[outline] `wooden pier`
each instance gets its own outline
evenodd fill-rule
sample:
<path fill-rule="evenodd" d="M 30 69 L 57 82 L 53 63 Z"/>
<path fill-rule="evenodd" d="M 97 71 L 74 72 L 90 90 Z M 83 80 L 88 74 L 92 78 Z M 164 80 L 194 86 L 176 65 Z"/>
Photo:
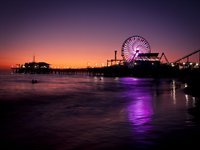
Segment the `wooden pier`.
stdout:
<path fill-rule="evenodd" d="M 13 73 L 18 73 L 29 74 L 27 73 L 34 74 L 52 74 L 71 75 L 79 75 L 98 76 L 117 77 L 131 76 L 138 77 L 180 77 L 185 75 L 183 74 L 187 74 L 190 72 L 200 70 L 199 68 L 183 68 L 181 69 L 177 66 L 173 66 L 170 64 L 161 64 L 158 66 L 154 66 L 154 65 L 146 67 L 146 66 L 139 67 L 135 67 L 131 68 L 127 66 L 112 66 L 108 67 L 88 68 L 50 68 L 36 69 L 16 68 L 12 68 Z"/>

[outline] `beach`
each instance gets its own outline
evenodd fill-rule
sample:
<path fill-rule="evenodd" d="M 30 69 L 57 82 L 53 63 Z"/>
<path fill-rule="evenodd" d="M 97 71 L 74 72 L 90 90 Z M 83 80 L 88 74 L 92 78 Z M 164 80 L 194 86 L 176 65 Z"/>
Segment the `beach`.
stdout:
<path fill-rule="evenodd" d="M 79 149 L 83 150 L 118 149 L 166 149 L 184 147 L 191 148 L 198 147 L 198 140 L 200 137 L 200 131 L 199 122 L 195 117 L 188 113 L 189 108 L 195 107 L 196 98 L 184 93 L 184 84 L 175 79 L 155 79 L 151 78 L 115 77 L 102 77 L 71 75 L 45 74 L 47 75 L 37 74 L 13 74 L 8 73 L 0 75 L 0 116 L 1 120 L 0 129 L 0 145 L 6 149 L 12 150 L 19 149 L 26 150 L 24 149 L 34 150 L 38 149 L 57 150 L 75 150 Z M 31 79 L 37 79 L 38 83 L 32 84 Z"/>

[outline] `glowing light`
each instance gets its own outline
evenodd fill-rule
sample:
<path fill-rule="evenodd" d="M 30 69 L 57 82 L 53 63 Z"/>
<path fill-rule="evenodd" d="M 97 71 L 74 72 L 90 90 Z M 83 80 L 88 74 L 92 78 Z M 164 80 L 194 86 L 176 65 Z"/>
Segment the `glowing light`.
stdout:
<path fill-rule="evenodd" d="M 186 107 L 188 107 L 188 104 L 189 100 L 188 95 L 185 95 L 186 103 Z"/>
<path fill-rule="evenodd" d="M 142 53 L 148 53 L 152 50 L 150 50 L 150 46 L 149 44 L 143 37 L 139 36 L 132 36 L 125 40 L 124 44 L 123 42 L 122 51 L 122 56 L 127 62 L 131 62 L 132 61 L 137 57 L 138 57 L 139 52 Z"/>
<path fill-rule="evenodd" d="M 143 90 L 139 89 L 135 88 L 137 89 L 134 89 L 134 92 L 131 90 L 125 94 L 131 100 L 132 100 L 130 104 L 128 105 L 127 110 L 128 114 L 128 118 L 133 127 L 134 132 L 139 133 L 137 134 L 141 137 L 145 136 L 150 129 L 151 129 L 151 125 L 149 125 L 152 120 L 153 111 L 152 102 L 152 98 L 151 94 Z M 122 81 L 126 83 L 132 83 L 137 84 L 139 85 L 141 80 L 139 80 L 136 78 L 123 78 Z"/>
<path fill-rule="evenodd" d="M 136 132 L 140 133 L 144 133 L 148 131 L 149 130 L 149 126 L 144 125 L 151 121 L 153 113 L 152 105 L 151 101 L 151 97 L 147 96 L 143 96 L 144 93 L 140 92 L 142 93 L 139 92 L 136 98 L 137 100 L 130 104 L 130 106 L 128 108 L 128 115 L 129 119 L 134 126 L 136 131 Z"/>
<path fill-rule="evenodd" d="M 185 83 L 184 86 L 184 88 L 188 87 L 187 83 Z"/>
<path fill-rule="evenodd" d="M 174 79 L 172 82 L 172 88 L 171 93 L 173 100 L 173 104 L 176 104 L 176 83 Z"/>

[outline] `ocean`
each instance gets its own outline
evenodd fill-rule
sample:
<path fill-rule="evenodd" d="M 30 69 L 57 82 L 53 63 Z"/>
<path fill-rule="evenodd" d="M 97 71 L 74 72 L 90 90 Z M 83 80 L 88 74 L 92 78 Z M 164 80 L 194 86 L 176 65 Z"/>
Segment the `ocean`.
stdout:
<path fill-rule="evenodd" d="M 183 91 L 185 84 L 176 79 L 167 78 L 163 79 L 124 77 L 101 77 L 78 75 L 40 74 L 15 74 L 0 72 L 0 146 L 2 150 L 71 150 L 125 150 L 170 149 L 183 147 L 191 149 L 195 147 L 199 147 L 200 129 L 198 118 L 188 113 L 188 109 L 194 107 L 198 98 L 185 94 Z M 38 81 L 38 83 L 32 84 L 33 79 Z"/>

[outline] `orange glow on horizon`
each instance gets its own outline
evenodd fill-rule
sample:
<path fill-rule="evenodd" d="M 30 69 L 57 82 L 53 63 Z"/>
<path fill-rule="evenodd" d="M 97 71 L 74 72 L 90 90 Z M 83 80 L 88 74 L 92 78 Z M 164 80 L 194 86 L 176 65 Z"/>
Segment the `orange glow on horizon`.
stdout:
<path fill-rule="evenodd" d="M 103 65 L 101 64 L 106 64 L 107 59 L 113 59 L 114 55 L 114 51 L 108 51 L 107 53 L 103 53 L 100 49 L 100 47 L 97 51 L 93 51 L 93 54 L 91 49 L 84 53 L 79 51 L 72 51 L 69 53 L 68 51 L 58 50 L 57 52 L 52 50 L 53 49 L 42 51 L 38 51 L 35 55 L 35 61 L 38 62 L 45 62 L 50 64 L 50 67 L 65 68 L 85 68 L 89 66 L 91 67 L 95 67 L 96 66 L 100 67 Z M 17 50 L 11 51 L 13 50 L 7 50 L 7 52 L 6 52 L 0 56 L 0 68 L 3 69 L 9 69 L 9 68 L 17 66 L 19 64 L 21 65 L 27 62 L 32 62 L 34 54 L 32 52 L 24 50 Z"/>
<path fill-rule="evenodd" d="M 22 44 L 16 42 L 1 48 L 0 50 L 5 51 L 3 52 L 0 51 L 0 69 L 8 69 L 17 64 L 23 64 L 27 62 L 33 62 L 33 56 L 35 55 L 36 62 L 45 62 L 50 64 L 50 67 L 65 68 L 85 68 L 89 66 L 92 67 L 100 67 L 107 64 L 107 60 L 114 59 L 114 52 L 117 46 L 117 59 L 122 59 L 121 54 L 121 46 L 124 41 L 120 39 L 117 41 L 113 41 L 109 42 L 105 40 L 101 41 L 95 41 L 91 42 L 90 40 L 86 40 L 77 44 L 77 42 L 72 40 L 67 43 L 64 40 L 59 43 L 54 42 L 46 43 L 41 41 L 34 43 L 31 42 L 26 44 Z M 152 43 L 152 47 L 151 52 L 158 52 L 160 57 L 162 52 L 164 52 L 170 62 L 172 62 L 182 57 L 189 53 L 182 53 L 179 51 L 158 51 L 156 50 L 163 49 L 163 45 L 157 45 L 155 48 L 156 43 Z"/>
<path fill-rule="evenodd" d="M 57 52 L 50 49 L 49 52 L 47 50 L 42 52 L 38 52 L 35 56 L 35 61 L 38 62 L 45 62 L 50 64 L 50 67 L 55 68 L 85 68 L 89 66 L 90 67 L 99 67 L 104 66 L 107 64 L 107 60 L 114 59 L 114 49 L 113 51 L 109 50 L 106 52 L 102 52 L 100 48 L 98 48 L 95 52 L 91 49 L 84 53 L 79 51 L 71 51 L 69 56 L 69 51 L 61 51 L 61 50 Z M 0 69 L 9 69 L 9 68 L 17 66 L 19 64 L 21 65 L 27 62 L 32 62 L 33 60 L 33 53 L 29 51 L 21 50 L 21 51 L 16 50 L 11 52 L 5 53 L 4 54 L 0 56 Z M 171 54 L 170 57 L 165 53 L 169 61 L 171 62 L 181 57 L 179 55 L 178 53 Z M 117 55 L 117 59 L 122 59 L 121 55 L 121 51 L 118 50 Z M 159 52 L 159 56 L 160 56 L 162 52 Z M 153 51 L 151 52 L 155 52 L 157 51 Z"/>

